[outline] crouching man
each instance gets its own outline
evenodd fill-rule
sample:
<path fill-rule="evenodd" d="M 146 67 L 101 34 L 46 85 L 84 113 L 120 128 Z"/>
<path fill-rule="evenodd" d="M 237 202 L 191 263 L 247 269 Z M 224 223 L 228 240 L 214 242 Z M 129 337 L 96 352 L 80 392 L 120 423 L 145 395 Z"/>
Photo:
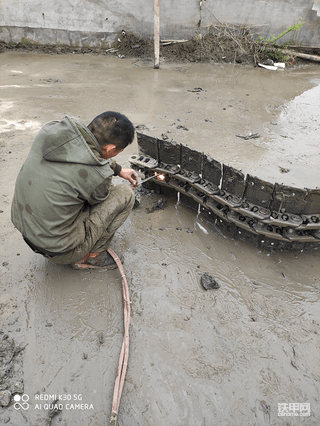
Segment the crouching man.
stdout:
<path fill-rule="evenodd" d="M 66 117 L 61 121 L 53 121 L 46 124 L 40 131 L 34 141 L 29 154 L 17 177 L 11 212 L 12 221 L 32 250 L 43 255 L 52 262 L 58 264 L 71 264 L 75 269 L 115 268 L 116 264 L 107 250 L 116 231 L 125 221 L 133 207 L 135 198 L 130 186 L 124 183 L 116 186 L 112 185 L 112 176 L 117 175 L 127 180 L 132 184 L 138 184 L 138 175 L 134 170 L 121 168 L 112 158 L 121 152 L 133 141 L 135 132 L 132 123 L 122 114 L 115 112 L 104 112 L 93 120 L 87 127 Z"/>

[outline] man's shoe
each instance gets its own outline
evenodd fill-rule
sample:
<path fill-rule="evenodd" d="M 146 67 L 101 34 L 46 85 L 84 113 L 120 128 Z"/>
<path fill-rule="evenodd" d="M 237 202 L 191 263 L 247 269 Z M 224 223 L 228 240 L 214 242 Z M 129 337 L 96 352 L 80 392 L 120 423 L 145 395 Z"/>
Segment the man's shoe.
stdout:
<path fill-rule="evenodd" d="M 99 253 L 91 253 L 87 254 L 84 258 L 75 263 L 71 265 L 73 269 L 83 270 L 86 269 L 116 269 L 117 265 L 113 258 L 107 251 L 104 251 Z M 121 263 L 123 263 L 123 259 L 121 255 L 120 258 Z"/>

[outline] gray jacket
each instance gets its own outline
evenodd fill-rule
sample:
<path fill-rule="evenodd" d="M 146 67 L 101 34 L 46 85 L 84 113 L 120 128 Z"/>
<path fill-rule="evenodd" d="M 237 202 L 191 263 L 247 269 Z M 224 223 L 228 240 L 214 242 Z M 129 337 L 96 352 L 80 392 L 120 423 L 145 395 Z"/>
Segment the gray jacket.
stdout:
<path fill-rule="evenodd" d="M 84 241 L 85 237 L 85 231 L 84 222 L 89 214 L 88 206 L 104 201 L 107 197 L 115 170 L 119 172 L 122 168 L 113 161 L 103 159 L 101 149 L 96 139 L 87 127 L 80 123 L 75 123 L 67 116 L 61 121 L 53 121 L 46 124 L 40 131 L 34 141 L 30 152 L 17 177 L 11 213 L 12 221 L 16 228 L 32 243 L 36 246 L 52 253 L 61 253 L 71 250 Z"/>

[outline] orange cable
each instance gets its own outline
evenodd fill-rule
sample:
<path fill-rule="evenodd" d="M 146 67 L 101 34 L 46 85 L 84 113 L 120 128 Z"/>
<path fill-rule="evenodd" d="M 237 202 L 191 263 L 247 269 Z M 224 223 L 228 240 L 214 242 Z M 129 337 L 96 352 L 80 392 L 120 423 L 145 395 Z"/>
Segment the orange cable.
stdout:
<path fill-rule="evenodd" d="M 108 249 L 109 254 L 112 256 L 118 267 L 121 274 L 122 282 L 123 295 L 124 311 L 124 337 L 120 354 L 119 362 L 116 375 L 111 414 L 110 423 L 112 426 L 116 426 L 117 422 L 118 412 L 120 401 L 124 383 L 128 363 L 129 347 L 129 336 L 130 314 L 130 298 L 128 285 L 127 281 L 122 264 L 118 256 L 112 249 Z"/>

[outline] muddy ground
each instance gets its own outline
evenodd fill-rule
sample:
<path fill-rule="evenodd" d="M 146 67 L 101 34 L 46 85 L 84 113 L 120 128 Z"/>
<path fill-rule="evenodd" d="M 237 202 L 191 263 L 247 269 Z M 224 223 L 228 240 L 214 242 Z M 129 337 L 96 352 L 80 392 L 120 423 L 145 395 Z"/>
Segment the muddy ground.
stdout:
<path fill-rule="evenodd" d="M 68 115 L 86 124 L 102 111 L 111 109 L 125 113 L 139 130 L 158 137 L 166 137 L 202 150 L 222 162 L 271 181 L 314 188 L 319 185 L 319 67 L 314 65 L 296 67 L 275 72 L 251 66 L 175 63 L 162 59 L 160 69 L 154 71 L 151 60 L 87 55 L 48 55 L 17 51 L 6 51 L 0 55 L 1 219 L 1 312 L 0 387 L 2 403 L 9 406 L 0 408 L 0 424 L 23 425 L 101 426 L 109 424 L 113 387 L 123 333 L 121 280 L 117 271 L 85 272 L 51 264 L 28 248 L 10 222 L 10 208 L 16 176 L 28 153 L 34 136 L 45 122 Z M 133 212 L 114 240 L 114 249 L 123 255 L 132 298 L 131 339 L 129 366 L 120 407 L 118 424 L 124 426 L 298 425 L 316 425 L 320 424 L 319 395 L 320 362 L 319 355 L 319 302 L 320 280 L 319 252 L 276 253 L 257 249 L 226 234 L 217 226 L 179 203 L 177 199 L 168 199 L 166 209 L 147 213 L 162 195 L 143 194 L 141 206 Z M 280 403 L 310 404 L 310 416 L 277 416 Z M 199 279 L 206 271 L 220 281 L 220 289 L 204 291 Z M 50 418 L 47 404 L 61 395 L 62 411 Z M 128 157 L 137 150 L 136 142 L 119 156 L 119 162 L 128 167 Z M 28 395 L 28 406 L 14 406 L 14 395 Z M 247 140 L 235 136 L 258 133 L 260 138 Z"/>

